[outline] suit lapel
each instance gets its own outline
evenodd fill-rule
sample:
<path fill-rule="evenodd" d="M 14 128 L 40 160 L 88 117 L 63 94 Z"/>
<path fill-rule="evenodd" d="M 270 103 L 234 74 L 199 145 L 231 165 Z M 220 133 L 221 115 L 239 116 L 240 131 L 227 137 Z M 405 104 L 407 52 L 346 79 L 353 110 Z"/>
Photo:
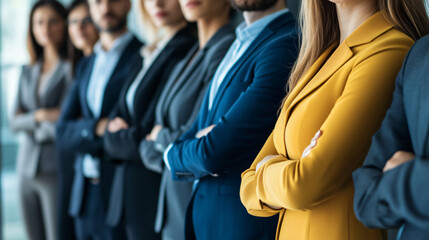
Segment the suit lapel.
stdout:
<path fill-rule="evenodd" d="M 82 104 L 83 110 L 84 111 L 88 112 L 92 118 L 94 116 L 92 111 L 89 108 L 89 106 L 87 100 L 87 93 L 92 72 L 95 59 L 95 55 L 93 54 L 88 61 L 88 64 L 86 68 L 84 70 L 83 68 L 82 79 L 81 98 L 81 102 L 85 104 Z"/>
<path fill-rule="evenodd" d="M 391 23 L 385 19 L 382 12 L 377 12 L 354 31 L 350 36 L 346 38 L 344 42 L 340 44 L 336 50 L 330 55 L 335 46 L 335 45 L 330 46 L 316 61 L 304 76 L 300 79 L 298 84 L 292 91 L 288 97 L 283 107 L 282 115 L 280 118 L 282 122 L 278 121 L 277 127 L 281 128 L 282 136 L 282 149 L 286 154 L 285 133 L 286 125 L 290 115 L 297 104 L 306 97 L 313 92 L 324 83 L 339 69 L 348 61 L 353 57 L 353 52 L 351 48 L 357 46 L 369 43 L 374 39 L 381 35 L 393 27 Z"/>
<path fill-rule="evenodd" d="M 31 69 L 31 75 L 30 88 L 29 88 L 32 95 L 29 97 L 34 101 L 30 101 L 29 104 L 30 105 L 32 109 L 36 109 L 40 107 L 40 101 L 38 95 L 38 88 L 39 78 L 41 74 L 42 63 L 39 60 Z"/>
<path fill-rule="evenodd" d="M 259 47 L 263 43 L 275 33 L 271 29 L 265 28 L 251 44 L 249 47 L 234 65 L 230 69 L 219 87 L 218 91 L 213 101 L 212 109 L 209 112 L 209 117 L 211 123 L 214 119 L 215 114 L 219 105 L 220 100 L 233 79 L 242 66 L 246 61 Z"/>
<path fill-rule="evenodd" d="M 66 63 L 63 61 L 61 59 L 55 68 L 53 73 L 49 79 L 46 81 L 48 81 L 44 93 L 40 98 L 40 105 L 42 106 L 46 106 L 48 99 L 53 96 L 51 94 L 62 94 L 58 92 L 53 92 L 51 93 L 52 89 L 54 89 L 66 76 L 64 70 L 65 72 Z"/>
<path fill-rule="evenodd" d="M 122 82 L 125 80 L 119 76 L 128 71 L 134 68 L 140 69 L 142 62 L 140 57 L 134 59 L 130 59 L 134 51 L 139 51 L 139 42 L 134 36 L 133 38 L 124 51 L 121 56 L 107 84 L 104 95 L 103 99 L 102 108 L 100 116 L 106 116 L 108 113 L 118 100 L 116 97 L 111 97 L 121 89 L 122 89 Z"/>

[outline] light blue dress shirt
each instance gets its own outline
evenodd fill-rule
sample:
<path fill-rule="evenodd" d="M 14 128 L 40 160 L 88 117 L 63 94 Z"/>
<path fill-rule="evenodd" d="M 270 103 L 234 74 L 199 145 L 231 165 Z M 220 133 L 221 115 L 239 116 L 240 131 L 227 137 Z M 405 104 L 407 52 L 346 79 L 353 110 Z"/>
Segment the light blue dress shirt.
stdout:
<path fill-rule="evenodd" d="M 212 81 L 210 90 L 209 95 L 209 105 L 208 107 L 210 112 L 215 97 L 221 84 L 229 71 L 251 45 L 256 38 L 265 28 L 268 25 L 274 20 L 281 15 L 289 12 L 289 9 L 283 9 L 262 18 L 254 22 L 250 25 L 247 25 L 246 22 L 242 22 L 236 29 L 236 38 L 217 69 Z M 166 149 L 163 154 L 164 162 L 168 169 L 171 170 L 168 158 L 168 153 L 173 146 L 172 142 Z M 211 173 L 215 176 L 217 174 Z"/>
<path fill-rule="evenodd" d="M 262 18 L 247 26 L 246 22 L 242 22 L 236 29 L 236 38 L 220 64 L 213 78 L 210 90 L 209 103 L 208 109 L 211 110 L 212 105 L 215 97 L 221 84 L 229 71 L 251 45 L 251 44 L 267 25 L 271 23 L 275 19 L 281 15 L 289 11 L 288 9 L 283 9 Z"/>
<path fill-rule="evenodd" d="M 115 40 L 112 47 L 109 51 L 105 51 L 102 46 L 99 40 L 94 47 L 95 58 L 93 67 L 86 94 L 86 98 L 89 108 L 93 114 L 94 118 L 99 118 L 101 113 L 104 96 L 106 87 L 115 68 L 123 52 L 128 44 L 132 40 L 133 36 L 130 32 L 127 32 Z M 88 178 L 99 178 L 100 174 L 99 169 L 100 160 L 94 157 L 89 154 L 85 154 L 83 160 L 83 175 Z"/>

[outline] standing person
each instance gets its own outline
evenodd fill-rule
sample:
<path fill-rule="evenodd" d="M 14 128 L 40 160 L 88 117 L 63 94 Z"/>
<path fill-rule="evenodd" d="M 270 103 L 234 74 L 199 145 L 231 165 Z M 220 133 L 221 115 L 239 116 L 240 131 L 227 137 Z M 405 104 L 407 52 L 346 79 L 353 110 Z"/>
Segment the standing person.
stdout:
<path fill-rule="evenodd" d="M 421 37 L 422 28 L 413 24 L 425 14 L 422 0 L 407 1 L 377 0 L 345 1 L 341 0 L 303 0 L 301 12 L 303 39 L 301 51 L 289 81 L 290 93 L 284 101 L 280 115 L 273 132 L 249 169 L 242 174 L 241 198 L 249 213 L 258 216 L 265 217 L 280 213 L 277 234 L 277 239 L 317 240 L 325 239 L 334 240 L 355 240 L 386 239 L 385 231 L 378 229 L 369 229 L 357 220 L 353 212 L 353 192 L 352 171 L 361 165 L 370 145 L 372 134 L 377 130 L 391 101 L 395 77 L 407 52 L 415 40 Z"/>
<path fill-rule="evenodd" d="M 146 167 L 156 172 L 162 173 L 162 175 L 155 226 L 155 230 L 162 233 L 162 240 L 178 240 L 185 239 L 184 229 L 185 225 L 185 211 L 190 199 L 192 188 L 192 182 L 177 182 L 172 180 L 170 171 L 163 164 L 162 155 L 166 147 L 188 130 L 195 119 L 206 91 L 218 66 L 234 39 L 233 29 L 229 23 L 231 12 L 231 6 L 228 1 L 210 0 L 201 0 L 196 5 L 194 1 L 184 1 L 180 1 L 185 16 L 188 21 L 197 22 L 199 36 L 198 41 L 187 55 L 172 72 L 166 85 L 156 105 L 154 126 L 150 134 L 140 144 L 140 150 L 141 158 Z"/>
<path fill-rule="evenodd" d="M 427 111 L 429 86 L 427 80 L 429 69 L 428 65 L 429 61 L 429 35 L 416 42 L 408 54 L 397 77 L 393 101 L 378 132 L 372 137 L 372 144 L 363 166 L 353 173 L 353 177 L 355 189 L 354 206 L 356 215 L 367 227 L 390 228 L 400 228 L 397 238 L 399 240 L 426 240 L 429 235 L 428 193 L 427 188 L 429 168 L 428 163 L 428 115 Z M 421 27 L 422 34 L 429 34 L 429 22 L 425 15 L 416 24 Z M 419 7 L 423 8 L 419 1 Z"/>
<path fill-rule="evenodd" d="M 68 8 L 68 17 L 67 17 L 69 41 L 69 58 L 71 59 L 72 67 L 72 73 L 74 73 L 78 61 L 83 57 L 87 57 L 92 54 L 94 45 L 98 39 L 98 33 L 95 26 L 92 22 L 89 12 L 89 8 L 87 0 L 74 0 Z M 71 239 L 75 239 L 73 219 L 68 213 L 68 209 L 70 201 L 70 196 L 73 180 L 74 169 L 73 169 L 75 157 L 76 157 L 72 151 L 64 151 L 59 149 L 57 158 L 58 170 L 58 231 L 57 229 L 58 239 L 64 240 Z"/>
<path fill-rule="evenodd" d="M 108 226 L 105 221 L 112 182 L 114 168 L 112 163 L 103 160 L 106 156 L 102 144 L 102 140 L 108 121 L 108 115 L 112 113 L 117 101 L 121 89 L 129 75 L 135 68 L 140 68 L 142 60 L 139 51 L 142 45 L 127 29 L 127 15 L 131 7 L 131 0 L 89 0 L 90 13 L 93 20 L 100 32 L 100 39 L 94 47 L 94 54 L 87 58 L 82 59 L 76 69 L 74 82 L 65 102 L 57 127 L 57 137 L 59 146 L 64 150 L 72 151 L 76 154 L 75 173 L 71 195 L 69 214 L 74 217 L 77 239 L 84 239 L 92 238 L 99 239 L 124 239 L 125 235 L 122 223 L 115 227 Z"/>
<path fill-rule="evenodd" d="M 275 123 L 277 111 L 284 96 L 284 86 L 297 54 L 297 36 L 294 19 L 282 0 L 251 0 L 237 1 L 233 0 L 233 6 L 237 9 L 243 11 L 245 21 L 236 29 L 237 37 L 217 69 L 212 82 L 206 93 L 197 118 L 189 131 L 167 148 L 164 159 L 167 167 L 171 169 L 172 177 L 177 180 L 194 180 L 194 190 L 187 214 L 186 225 L 186 239 L 208 240 L 213 239 L 274 239 L 277 218 L 257 218 L 249 215 L 241 203 L 239 197 L 240 175 L 256 155 Z"/>
<path fill-rule="evenodd" d="M 115 226 L 124 220 L 127 238 L 131 240 L 150 239 L 160 239 L 159 233 L 155 233 L 154 225 L 158 200 L 158 194 L 161 175 L 145 168 L 140 158 L 138 149 L 139 143 L 153 127 L 155 104 L 174 66 L 185 56 L 196 40 L 196 34 L 195 27 L 191 24 L 187 23 L 181 11 L 178 0 L 140 0 L 140 12 L 144 20 L 144 33 L 152 40 L 140 50 L 143 59 L 143 63 L 140 68 L 133 69 L 129 73 L 130 77 L 120 95 L 117 109 L 111 116 L 106 133 L 103 138 L 104 148 L 109 158 L 116 163 L 107 217 L 108 225 Z"/>
<path fill-rule="evenodd" d="M 71 78 L 71 64 L 66 60 L 67 53 L 66 11 L 62 5 L 56 1 L 50 0 L 42 0 L 35 3 L 31 10 L 28 37 L 28 48 L 31 60 L 30 64 L 23 67 L 20 80 L 16 106 L 10 124 L 13 131 L 23 133 L 23 141 L 20 143 L 17 162 L 17 168 L 19 179 L 19 195 L 25 226 L 29 239 L 40 240 L 44 239 L 53 240 L 57 238 L 57 173 L 55 135 L 55 123 L 59 117 L 60 107 L 68 89 Z"/>

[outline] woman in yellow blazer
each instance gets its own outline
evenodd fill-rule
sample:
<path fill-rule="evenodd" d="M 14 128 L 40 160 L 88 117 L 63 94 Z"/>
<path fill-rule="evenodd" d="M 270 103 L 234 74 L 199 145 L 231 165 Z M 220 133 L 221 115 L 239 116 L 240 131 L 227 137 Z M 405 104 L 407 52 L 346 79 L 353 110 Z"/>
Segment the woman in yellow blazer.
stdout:
<path fill-rule="evenodd" d="M 243 173 L 240 194 L 242 202 L 251 215 L 266 217 L 280 213 L 276 239 L 297 240 L 356 240 L 387 239 L 384 230 L 368 229 L 356 219 L 353 210 L 353 195 L 352 172 L 361 165 L 370 145 L 371 137 L 379 126 L 391 101 L 396 75 L 407 52 L 416 39 L 428 32 L 429 26 L 423 0 L 303 0 L 301 14 L 303 37 L 302 48 L 289 82 L 291 91 L 285 100 L 275 128 L 251 167 Z"/>

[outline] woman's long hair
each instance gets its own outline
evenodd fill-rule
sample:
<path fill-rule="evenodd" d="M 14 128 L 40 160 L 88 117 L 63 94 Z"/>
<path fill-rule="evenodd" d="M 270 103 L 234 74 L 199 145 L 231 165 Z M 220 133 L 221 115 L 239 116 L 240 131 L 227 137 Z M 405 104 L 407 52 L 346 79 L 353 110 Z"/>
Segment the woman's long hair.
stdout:
<path fill-rule="evenodd" d="M 66 9 L 56 0 L 40 0 L 35 3 L 30 12 L 30 16 L 29 23 L 27 38 L 27 46 L 30 57 L 30 64 L 33 64 L 39 60 L 43 58 L 43 48 L 37 42 L 33 33 L 33 17 L 36 10 L 41 7 L 45 6 L 49 6 L 57 12 L 64 22 L 64 24 L 66 23 L 67 13 Z M 59 56 L 63 59 L 67 59 L 68 55 L 68 47 L 67 40 L 68 38 L 67 29 L 64 25 L 63 41 L 60 45 L 58 49 Z"/>
<path fill-rule="evenodd" d="M 299 16 L 299 23 L 302 31 L 301 42 L 301 48 L 296 62 L 292 70 L 288 85 L 289 94 L 298 82 L 325 50 L 330 46 L 340 41 L 340 32 L 335 3 L 325 0 L 302 0 Z M 429 33 L 429 21 L 426 10 L 424 0 L 378 0 L 378 10 L 383 10 L 386 19 L 392 23 L 399 30 L 416 40 Z"/>
<path fill-rule="evenodd" d="M 73 46 L 73 45 L 70 38 L 68 38 L 68 50 L 69 58 L 72 64 L 73 73 L 78 62 L 84 55 L 82 51 Z M 89 11 L 89 6 L 87 0 L 74 0 L 68 8 L 67 11 L 67 17 L 68 19 L 72 11 L 81 6 L 85 6 Z"/>

